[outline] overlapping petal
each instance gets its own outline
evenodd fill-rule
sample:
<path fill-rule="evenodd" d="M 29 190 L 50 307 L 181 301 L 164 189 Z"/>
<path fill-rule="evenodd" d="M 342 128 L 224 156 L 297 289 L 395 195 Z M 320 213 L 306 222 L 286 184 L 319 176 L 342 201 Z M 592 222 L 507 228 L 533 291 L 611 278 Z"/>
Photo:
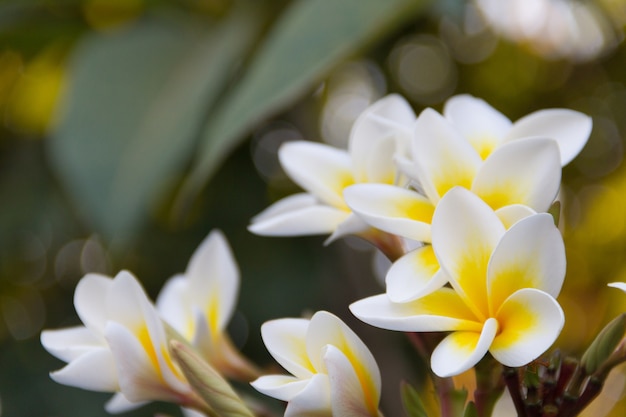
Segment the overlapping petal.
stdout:
<path fill-rule="evenodd" d="M 393 303 L 386 294 L 372 296 L 355 302 L 350 305 L 351 312 L 362 321 L 371 325 L 385 329 L 412 332 L 423 332 L 465 330 L 477 331 L 482 327 L 482 323 L 477 320 L 473 313 L 454 290 L 447 288 L 443 288 L 435 292 L 413 301 L 402 303 Z"/>
<path fill-rule="evenodd" d="M 318 371 L 311 362 L 311 360 L 308 355 L 306 343 L 306 334 L 308 329 L 309 321 L 305 319 L 280 319 L 270 321 L 263 324 L 261 328 L 261 332 L 264 343 L 269 352 L 282 367 L 295 376 L 302 379 L 309 378 Z"/>
<path fill-rule="evenodd" d="M 51 378 L 55 381 L 62 384 L 95 391 L 111 392 L 119 389 L 118 378 L 112 354 L 108 347 L 97 347 L 77 357 L 69 363 L 63 368 L 50 374 Z"/>
<path fill-rule="evenodd" d="M 331 344 L 325 346 L 323 353 L 323 358 L 328 374 L 331 396 L 331 405 L 334 415 L 344 416 L 365 417 L 379 416 L 378 408 L 380 385 L 376 392 L 372 392 L 362 382 L 363 378 L 362 371 L 354 368 L 354 363 L 344 352 L 333 345 Z"/>
<path fill-rule="evenodd" d="M 448 281 L 445 271 L 441 270 L 431 245 L 426 245 L 408 253 L 393 263 L 386 276 L 386 292 L 390 300 L 397 303 L 408 302 L 427 295 L 444 286 Z"/>
<path fill-rule="evenodd" d="M 468 95 L 457 95 L 447 100 L 445 104 L 443 113 L 446 119 L 450 120 L 454 125 L 474 148 L 483 159 L 486 159 L 489 155 L 501 142 L 511 128 L 512 124 L 508 118 L 481 99 Z"/>
<path fill-rule="evenodd" d="M 351 209 L 372 226 L 384 231 L 420 241 L 430 242 L 430 225 L 434 209 L 432 203 L 424 197 L 413 191 L 390 185 L 382 184 L 358 184 L 345 188 L 344 196 Z"/>
<path fill-rule="evenodd" d="M 253 218 L 248 230 L 258 235 L 279 236 L 292 236 L 314 234 L 327 234 L 332 232 L 350 215 L 344 210 L 323 204 L 314 196 L 307 193 L 299 193 L 284 198 L 271 205 Z"/>
<path fill-rule="evenodd" d="M 507 366 L 514 367 L 525 365 L 543 354 L 554 342 L 560 333 L 564 324 L 564 314 L 559 304 L 551 295 L 534 288 L 524 288 L 511 295 L 501 306 L 495 317 L 500 325 L 500 332 L 495 338 L 490 348 L 491 353 L 495 359 Z"/>
<path fill-rule="evenodd" d="M 433 217 L 433 246 L 440 264 L 449 276 L 450 283 L 476 314 L 484 320 L 488 318 L 484 315 L 488 310 L 488 304 L 486 286 L 487 266 L 492 253 L 505 231 L 504 227 L 492 209 L 478 197 L 464 188 L 456 187 L 446 194 L 438 206 Z"/>
<path fill-rule="evenodd" d="M 516 121 L 504 139 L 505 142 L 521 138 L 530 137 L 547 137 L 556 141 L 559 146 L 561 163 L 564 167 L 581 151 L 587 142 L 592 129 L 592 121 L 591 117 L 577 111 L 566 109 L 547 109 L 534 112 Z"/>
<path fill-rule="evenodd" d="M 434 373 L 441 377 L 447 377 L 459 374 L 466 371 L 474 366 L 486 354 L 495 338 L 498 331 L 498 320 L 490 318 L 485 321 L 482 331 L 478 332 L 464 331 L 458 331 L 450 334 L 440 342 L 433 352 L 431 358 L 431 367 Z"/>
<path fill-rule="evenodd" d="M 537 211 L 547 211 L 557 195 L 560 186 L 561 170 L 558 146 L 553 140 L 536 138 L 519 140 L 498 147 L 485 161 L 476 175 L 472 184 L 471 190 L 485 201 L 495 210 L 513 204 L 522 204 L 530 207 Z"/>
<path fill-rule="evenodd" d="M 411 127 L 416 118 L 415 114 L 406 100 L 397 94 L 391 94 L 381 99 L 366 109 L 356 120 L 351 131 L 349 143 L 349 152 L 352 158 L 355 182 L 377 182 L 392 183 L 396 172 L 393 160 L 396 155 L 405 155 L 408 151 L 411 133 Z"/>
<path fill-rule="evenodd" d="M 420 175 L 417 179 L 431 202 L 438 203 L 439 199 L 450 189 L 455 186 L 461 186 L 470 189 L 475 176 L 482 163 L 482 159 L 468 141 L 452 126 L 450 122 L 434 110 L 428 108 L 421 113 L 414 126 L 414 136 L 412 144 L 412 153 L 416 168 Z"/>
<path fill-rule="evenodd" d="M 566 270 L 566 261 L 564 244 L 560 233 L 554 224 L 552 216 L 546 213 L 541 213 L 522 219 L 510 228 L 503 236 L 494 251 L 489 264 L 487 276 L 491 312 L 497 308 L 513 293 L 523 288 L 535 288 L 543 291 L 554 297 L 559 295 L 564 279 Z"/>

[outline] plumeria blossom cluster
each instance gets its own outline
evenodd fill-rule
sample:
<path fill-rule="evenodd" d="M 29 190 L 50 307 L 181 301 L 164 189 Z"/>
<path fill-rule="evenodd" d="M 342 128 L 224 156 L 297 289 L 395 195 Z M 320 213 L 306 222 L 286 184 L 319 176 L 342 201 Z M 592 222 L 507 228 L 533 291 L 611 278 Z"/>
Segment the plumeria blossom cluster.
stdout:
<path fill-rule="evenodd" d="M 52 378 L 60 383 L 90 390 L 116 393 L 106 406 L 108 412 L 116 413 L 125 411 L 154 400 L 168 401 L 202 411 L 207 407 L 191 386 L 170 352 L 169 343 L 171 339 L 180 338 L 196 348 L 203 358 L 222 374 L 244 380 L 250 380 L 258 375 L 258 371 L 233 347 L 225 328 L 234 310 L 239 284 L 239 272 L 226 240 L 220 232 L 214 231 L 204 240 L 192 257 L 185 273 L 172 278 L 164 287 L 155 304 L 151 302 L 136 278 L 129 271 L 122 271 L 112 278 L 96 274 L 88 274 L 80 280 L 75 290 L 74 305 L 83 325 L 66 329 L 43 331 L 40 340 L 49 352 L 68 363 L 65 367 L 50 374 Z"/>
<path fill-rule="evenodd" d="M 405 384 L 402 389 L 408 415 L 491 416 L 506 386 L 508 407 L 520 416 L 575 416 L 598 395 L 611 369 L 626 360 L 626 313 L 606 326 L 579 361 L 561 357 L 557 349 L 542 361 L 562 330 L 566 319 L 557 299 L 565 280 L 566 262 L 564 242 L 558 227 L 558 201 L 562 168 L 583 149 L 593 126 L 589 116 L 567 109 L 540 110 L 513 122 L 482 100 L 465 94 L 448 99 L 441 114 L 429 108 L 417 115 L 400 95 L 390 95 L 373 104 L 354 122 L 347 151 L 319 143 L 301 141 L 285 143 L 278 152 L 284 171 L 305 191 L 278 201 L 251 220 L 250 232 L 269 236 L 328 235 L 327 243 L 349 234 L 369 241 L 392 262 L 386 273 L 383 292 L 352 303 L 348 309 L 359 319 L 372 326 L 406 333 L 417 354 L 429 363 L 438 404 L 435 410 L 426 407 L 415 389 Z M 68 364 L 51 375 L 54 381 L 86 389 L 116 393 L 105 407 L 114 414 L 157 399 L 182 405 L 187 415 L 235 417 L 273 416 L 272 410 L 243 399 L 226 380 L 248 381 L 258 392 L 286 402 L 285 417 L 380 417 L 381 375 L 375 358 L 355 332 L 334 314 L 322 310 L 304 318 L 279 318 L 265 323 L 259 332 L 270 354 L 287 372 L 282 374 L 266 373 L 237 351 L 225 330 L 235 308 L 240 279 L 238 268 L 226 240 L 219 232 L 211 232 L 192 256 L 185 272 L 170 279 L 152 304 L 134 276 L 125 270 L 113 278 L 88 273 L 76 287 L 74 303 L 83 326 L 42 332 L 42 346 Z M 457 395 L 453 377 L 470 372 L 476 374 L 476 395 Z M 626 283 L 609 284 L 626 291 Z"/>

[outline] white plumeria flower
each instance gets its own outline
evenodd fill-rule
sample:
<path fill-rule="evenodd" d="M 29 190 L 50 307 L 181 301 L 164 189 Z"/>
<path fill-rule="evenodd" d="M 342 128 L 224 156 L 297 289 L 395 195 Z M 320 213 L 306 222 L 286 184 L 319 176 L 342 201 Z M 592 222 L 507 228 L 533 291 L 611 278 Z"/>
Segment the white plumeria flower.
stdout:
<path fill-rule="evenodd" d="M 337 317 L 327 312 L 322 311 L 314 314 L 311 319 L 280 319 L 267 322 L 261 328 L 264 343 L 271 354 L 292 376 L 282 375 L 273 375 L 263 376 L 252 383 L 253 387 L 266 395 L 288 402 L 284 417 L 308 416 L 329 417 L 336 416 L 373 417 L 382 416 L 378 410 L 381 387 L 381 379 L 378 367 L 371 353 L 354 332 Z"/>
<path fill-rule="evenodd" d="M 191 257 L 185 272 L 170 279 L 163 288 L 157 299 L 157 308 L 164 320 L 168 323 L 195 347 L 210 362 L 213 367 L 225 376 L 248 381 L 258 377 L 258 371 L 242 357 L 233 345 L 227 332 L 226 327 L 234 312 L 238 294 L 240 281 L 239 270 L 227 241 L 220 231 L 213 231 L 199 246 Z"/>
<path fill-rule="evenodd" d="M 393 302 L 387 294 L 370 297 L 353 303 L 350 308 L 357 317 L 369 324 L 386 329 L 412 332 L 435 331 L 452 331 L 435 349 L 430 360 L 433 373 L 443 377 L 457 375 L 471 368 L 489 351 L 502 364 L 513 367 L 525 365 L 543 354 L 556 339 L 564 323 L 564 313 L 555 298 L 559 293 L 565 276 L 565 254 L 563 240 L 550 215 L 545 213 L 537 214 L 522 219 L 507 230 L 493 210 L 474 194 L 460 187 L 455 187 L 443 197 L 434 214 L 432 232 L 432 249 L 451 286 L 439 289 L 427 295 L 401 303 Z M 412 276 L 406 276 L 406 283 L 410 282 Z"/>
<path fill-rule="evenodd" d="M 343 197 L 343 189 L 351 184 L 372 182 L 392 184 L 398 180 L 398 173 L 394 163 L 394 156 L 407 153 L 411 126 L 415 119 L 415 114 L 407 102 L 399 95 L 390 95 L 376 102 L 361 114 L 352 128 L 348 151 L 320 143 L 301 141 L 284 143 L 279 150 L 279 158 L 282 166 L 290 178 L 306 191 L 280 200 L 252 219 L 249 230 L 256 234 L 272 236 L 288 236 L 326 234 L 334 234 L 331 240 L 346 234 L 362 232 L 370 227 L 352 214 Z"/>
<path fill-rule="evenodd" d="M 425 109 L 415 123 L 412 145 L 413 160 L 409 169 L 411 178 L 421 188 L 421 192 L 385 184 L 357 184 L 345 189 L 344 196 L 349 206 L 369 224 L 384 231 L 419 241 L 430 242 L 430 225 L 435 206 L 446 192 L 454 186 L 463 186 L 478 195 L 504 218 L 512 222 L 533 213 L 548 210 L 557 195 L 560 186 L 561 170 L 559 148 L 555 140 L 544 138 L 528 138 L 510 142 L 499 147 L 483 161 L 482 157 L 449 121 L 432 109 Z"/>
<path fill-rule="evenodd" d="M 155 308 L 134 276 L 126 271 L 121 271 L 114 279 L 96 274 L 88 274 L 80 280 L 75 291 L 74 302 L 77 313 L 84 325 L 67 329 L 43 331 L 41 335 L 41 343 L 49 352 L 68 363 L 64 368 L 50 374 L 56 382 L 89 390 L 112 392 L 118 392 L 106 405 L 107 411 L 117 413 L 137 406 L 147 401 L 162 400 L 193 407 L 200 401 L 170 356 L 166 334 L 163 324 Z"/>

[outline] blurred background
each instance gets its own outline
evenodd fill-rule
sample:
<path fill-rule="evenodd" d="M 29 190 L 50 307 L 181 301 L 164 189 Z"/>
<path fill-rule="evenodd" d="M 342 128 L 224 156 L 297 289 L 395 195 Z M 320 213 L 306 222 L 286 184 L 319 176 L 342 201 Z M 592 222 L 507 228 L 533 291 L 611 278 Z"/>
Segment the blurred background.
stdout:
<path fill-rule="evenodd" d="M 449 96 L 465 92 L 484 99 L 513 120 L 541 108 L 568 107 L 593 116 L 593 134 L 580 156 L 564 169 L 562 226 L 568 253 L 568 274 L 560 300 L 566 312 L 566 326 L 558 344 L 565 354 L 579 355 L 605 323 L 626 309 L 626 294 L 606 287 L 607 282 L 626 281 L 626 177 L 623 162 L 626 133 L 626 48 L 622 42 L 626 20 L 626 0 L 440 0 L 248 0 L 0 0 L 0 409 L 2 416 L 106 416 L 102 406 L 109 396 L 54 384 L 47 373 L 64 366 L 40 347 L 40 330 L 78 324 L 72 301 L 75 284 L 87 272 L 117 273 L 121 268 L 133 271 L 154 299 L 166 279 L 184 269 L 194 249 L 213 227 L 225 231 L 242 271 L 240 302 L 230 330 L 246 354 L 263 365 L 272 363 L 260 339 L 258 328 L 265 320 L 327 309 L 346 319 L 371 347 L 381 366 L 384 380 L 383 409 L 389 416 L 400 416 L 398 386 L 401 379 L 419 383 L 421 375 L 402 334 L 369 328 L 350 317 L 347 304 L 382 290 L 373 274 L 370 248 L 350 239 L 323 246 L 324 237 L 257 238 L 246 230 L 250 218 L 278 199 L 299 190 L 282 172 L 275 153 L 284 141 L 307 139 L 345 147 L 353 120 L 370 104 L 391 91 L 404 95 L 418 113 L 427 106 L 439 110 Z M 616 417 L 626 414 L 623 374 L 602 404 Z M 158 411 L 181 415 L 175 407 L 154 403 L 126 415 L 151 417 Z"/>

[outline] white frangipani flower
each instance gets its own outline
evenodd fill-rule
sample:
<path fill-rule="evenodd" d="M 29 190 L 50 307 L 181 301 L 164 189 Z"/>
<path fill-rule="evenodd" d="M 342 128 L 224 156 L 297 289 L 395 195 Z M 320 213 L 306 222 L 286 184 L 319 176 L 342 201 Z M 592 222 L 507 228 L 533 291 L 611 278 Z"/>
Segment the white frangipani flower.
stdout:
<path fill-rule="evenodd" d="M 536 211 L 547 211 L 557 195 L 560 186 L 561 172 L 559 149 L 555 140 L 543 138 L 520 139 L 500 146 L 483 161 L 480 155 L 449 121 L 432 109 L 425 109 L 415 123 L 412 151 L 413 159 L 411 168 L 414 182 L 419 185 L 421 192 L 385 184 L 357 184 L 345 189 L 344 196 L 349 206 L 369 224 L 384 231 L 419 241 L 430 242 L 430 225 L 435 206 L 446 192 L 454 186 L 463 186 L 478 195 L 504 218 L 513 222 Z"/>
<path fill-rule="evenodd" d="M 515 367 L 527 364 L 545 352 L 556 339 L 564 323 L 564 313 L 555 298 L 559 293 L 565 276 L 565 254 L 563 240 L 550 215 L 545 213 L 537 214 L 522 219 L 507 230 L 493 210 L 474 194 L 460 187 L 455 187 L 443 197 L 434 214 L 432 230 L 432 249 L 451 288 L 444 287 L 424 295 L 410 288 L 411 275 L 405 277 L 408 292 L 413 292 L 413 296 L 405 296 L 402 302 L 394 302 L 388 294 L 370 297 L 353 303 L 350 308 L 357 317 L 369 324 L 387 329 L 411 332 L 434 331 L 452 331 L 437 347 L 431 356 L 431 365 L 434 373 L 442 377 L 455 375 L 471 368 L 488 352 L 504 365 Z"/>
<path fill-rule="evenodd" d="M 306 191 L 282 199 L 253 218 L 249 230 L 258 235 L 283 236 L 333 234 L 333 239 L 349 233 L 356 233 L 369 229 L 367 225 L 351 213 L 343 198 L 343 188 L 356 183 L 394 183 L 399 179 L 393 157 L 407 153 L 411 127 L 416 115 L 406 101 L 398 95 L 390 95 L 376 102 L 361 114 L 352 128 L 348 151 L 319 143 L 303 141 L 288 142 L 280 147 L 279 158 L 282 166 L 290 178 Z"/>
<path fill-rule="evenodd" d="M 195 347 L 210 362 L 213 367 L 225 376 L 248 381 L 257 377 L 258 373 L 252 364 L 248 363 L 233 346 L 226 329 L 235 309 L 240 283 L 239 270 L 227 241 L 221 232 L 213 231 L 199 246 L 191 257 L 185 273 L 172 278 L 166 283 L 157 299 L 157 308 L 164 320 L 168 323 Z"/>
<path fill-rule="evenodd" d="M 96 274 L 88 274 L 80 280 L 75 291 L 74 302 L 77 313 L 84 325 L 67 329 L 43 331 L 41 335 L 41 343 L 48 352 L 69 363 L 64 368 L 50 374 L 56 382 L 89 390 L 112 392 L 119 392 L 105 405 L 108 412 L 120 412 L 137 406 L 146 401 L 161 400 L 194 407 L 201 401 L 191 389 L 188 383 L 170 356 L 166 334 L 163 324 L 155 308 L 134 276 L 126 271 L 121 271 L 114 279 Z"/>
<path fill-rule="evenodd" d="M 378 367 L 371 353 L 354 332 L 337 317 L 327 312 L 322 311 L 315 313 L 311 319 L 280 319 L 267 322 L 260 328 L 264 342 L 271 355 L 293 376 L 281 375 L 273 375 L 263 376 L 252 383 L 253 387 L 266 395 L 288 402 L 284 417 L 314 416 L 321 417 L 343 416 L 366 417 L 382 416 L 378 410 L 381 387 L 381 379 Z"/>

